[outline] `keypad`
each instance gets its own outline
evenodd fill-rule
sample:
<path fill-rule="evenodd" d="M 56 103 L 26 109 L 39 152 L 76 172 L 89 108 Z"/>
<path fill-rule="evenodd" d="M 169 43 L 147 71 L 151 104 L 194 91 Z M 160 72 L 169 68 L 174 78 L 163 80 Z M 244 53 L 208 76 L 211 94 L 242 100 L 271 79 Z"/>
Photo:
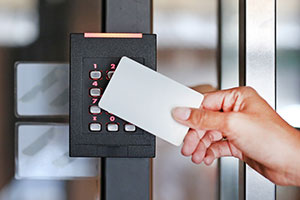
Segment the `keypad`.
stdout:
<path fill-rule="evenodd" d="M 85 71 L 82 72 L 85 77 L 83 81 L 83 89 L 88 98 L 83 97 L 83 106 L 87 109 L 83 109 L 83 113 L 84 117 L 82 119 L 84 124 L 86 124 L 86 128 L 85 132 L 95 134 L 95 133 L 104 135 L 106 134 L 127 133 L 129 134 L 135 132 L 137 135 L 137 127 L 121 119 L 106 111 L 101 109 L 98 104 L 105 89 L 113 75 L 115 71 L 120 58 L 111 58 L 84 58 L 83 63 Z M 136 58 L 136 60 L 142 63 L 143 59 Z"/>

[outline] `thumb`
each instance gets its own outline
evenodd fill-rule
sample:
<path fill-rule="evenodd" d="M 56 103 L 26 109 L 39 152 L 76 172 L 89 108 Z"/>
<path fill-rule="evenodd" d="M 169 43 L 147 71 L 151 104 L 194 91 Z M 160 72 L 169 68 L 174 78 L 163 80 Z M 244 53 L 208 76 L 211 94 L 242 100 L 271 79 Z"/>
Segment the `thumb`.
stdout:
<path fill-rule="evenodd" d="M 175 120 L 180 123 L 193 129 L 202 130 L 215 130 L 223 132 L 228 132 L 227 125 L 229 114 L 230 113 L 219 112 L 221 111 L 216 111 L 206 110 L 202 108 L 198 109 L 182 107 L 177 107 L 172 110 L 172 115 Z"/>

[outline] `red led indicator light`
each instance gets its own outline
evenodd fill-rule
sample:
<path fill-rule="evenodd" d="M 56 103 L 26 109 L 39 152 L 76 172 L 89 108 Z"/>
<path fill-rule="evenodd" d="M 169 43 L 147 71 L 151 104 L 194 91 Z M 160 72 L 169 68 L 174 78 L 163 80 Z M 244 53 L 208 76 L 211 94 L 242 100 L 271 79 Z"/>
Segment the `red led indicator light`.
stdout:
<path fill-rule="evenodd" d="M 87 38 L 142 38 L 143 36 L 143 34 L 141 33 L 84 33 L 84 37 Z"/>

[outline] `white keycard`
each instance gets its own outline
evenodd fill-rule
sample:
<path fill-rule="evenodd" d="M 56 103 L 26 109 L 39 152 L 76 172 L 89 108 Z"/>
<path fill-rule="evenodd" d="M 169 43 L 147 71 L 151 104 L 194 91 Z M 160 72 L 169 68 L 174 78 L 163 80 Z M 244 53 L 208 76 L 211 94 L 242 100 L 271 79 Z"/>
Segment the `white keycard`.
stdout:
<path fill-rule="evenodd" d="M 182 142 L 189 128 L 178 123 L 172 118 L 171 111 L 174 107 L 180 106 L 187 107 L 199 108 L 203 99 L 203 95 L 163 75 L 158 73 L 151 69 L 127 57 L 122 57 L 99 103 L 99 107 L 139 127 L 144 130 L 173 144 L 179 146 Z"/>

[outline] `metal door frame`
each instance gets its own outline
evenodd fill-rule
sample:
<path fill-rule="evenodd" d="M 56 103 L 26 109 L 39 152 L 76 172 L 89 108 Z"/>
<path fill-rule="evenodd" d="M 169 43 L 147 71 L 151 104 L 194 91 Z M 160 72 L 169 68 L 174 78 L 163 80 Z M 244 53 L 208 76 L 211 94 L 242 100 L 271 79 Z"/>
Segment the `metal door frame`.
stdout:
<path fill-rule="evenodd" d="M 219 53 L 219 64 L 221 89 L 237 86 L 250 86 L 256 89 L 261 96 L 266 99 L 269 104 L 276 109 L 276 0 L 232 0 L 238 11 L 238 15 L 232 16 L 239 20 L 235 27 L 238 34 L 231 36 L 236 40 L 238 45 L 236 49 L 235 55 L 238 61 L 234 66 L 230 66 L 225 62 L 228 57 L 227 52 L 223 51 L 226 47 L 226 28 L 222 18 L 226 13 L 225 1 L 219 0 Z M 222 158 L 220 162 L 220 200 L 230 199 L 235 200 L 255 200 L 257 199 L 272 200 L 276 199 L 276 186 L 268 180 L 259 174 L 247 165 L 242 162 L 236 162 L 233 158 L 227 159 Z M 235 74 L 240 78 L 227 82 L 223 80 L 228 80 L 228 76 L 232 76 L 231 72 Z M 233 176 L 228 178 L 228 173 Z"/>

